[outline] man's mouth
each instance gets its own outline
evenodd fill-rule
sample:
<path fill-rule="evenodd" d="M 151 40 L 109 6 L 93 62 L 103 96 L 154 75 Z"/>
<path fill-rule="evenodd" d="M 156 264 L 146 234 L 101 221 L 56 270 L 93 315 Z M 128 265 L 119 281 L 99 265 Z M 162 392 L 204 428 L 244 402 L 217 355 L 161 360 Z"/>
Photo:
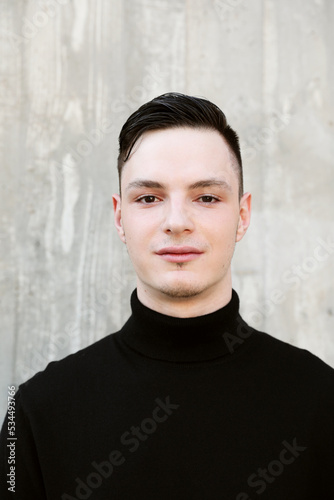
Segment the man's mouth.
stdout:
<path fill-rule="evenodd" d="M 203 252 L 194 247 L 186 246 L 174 246 L 172 247 L 167 247 L 163 248 L 156 252 L 157 255 L 161 256 L 164 260 L 177 263 L 182 262 L 187 262 L 195 259 L 199 257 Z"/>

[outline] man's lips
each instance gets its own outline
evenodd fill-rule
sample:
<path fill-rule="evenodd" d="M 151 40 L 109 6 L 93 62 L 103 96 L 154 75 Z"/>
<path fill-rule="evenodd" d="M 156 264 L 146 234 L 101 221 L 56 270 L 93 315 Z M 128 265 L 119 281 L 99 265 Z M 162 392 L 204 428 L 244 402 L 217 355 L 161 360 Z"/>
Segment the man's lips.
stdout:
<path fill-rule="evenodd" d="M 172 262 L 187 262 L 195 259 L 199 257 L 203 252 L 194 247 L 186 246 L 175 246 L 171 247 L 167 247 L 163 248 L 156 252 L 156 254 L 161 256 L 165 260 Z"/>

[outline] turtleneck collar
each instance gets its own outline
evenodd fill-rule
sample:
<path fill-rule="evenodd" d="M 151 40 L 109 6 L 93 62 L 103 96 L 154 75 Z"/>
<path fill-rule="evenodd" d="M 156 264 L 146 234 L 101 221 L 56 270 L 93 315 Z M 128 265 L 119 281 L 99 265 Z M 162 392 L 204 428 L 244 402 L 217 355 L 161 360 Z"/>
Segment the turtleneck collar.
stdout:
<path fill-rule="evenodd" d="M 131 296 L 131 304 L 132 314 L 120 332 L 120 337 L 129 347 L 147 357 L 162 360 L 176 362 L 198 362 L 212 360 L 228 354 L 232 354 L 244 342 L 245 334 L 245 328 L 249 329 L 239 315 L 239 299 L 237 293 L 232 289 L 232 297 L 229 303 L 217 311 L 197 317 L 183 318 L 174 317 L 162 314 L 147 307 L 140 302 L 135 288 Z"/>

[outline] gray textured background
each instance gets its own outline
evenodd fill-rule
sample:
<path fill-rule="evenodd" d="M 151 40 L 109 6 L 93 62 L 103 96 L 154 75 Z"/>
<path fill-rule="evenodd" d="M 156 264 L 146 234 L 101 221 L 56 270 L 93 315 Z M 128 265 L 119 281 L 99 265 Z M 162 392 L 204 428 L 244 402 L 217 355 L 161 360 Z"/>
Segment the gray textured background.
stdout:
<path fill-rule="evenodd" d="M 7 385 L 20 383 L 55 359 L 59 359 L 118 329 L 129 315 L 129 296 L 134 286 L 134 278 L 127 254 L 113 227 L 112 193 L 117 191 L 116 159 L 118 131 L 128 115 L 144 102 L 166 91 L 178 91 L 209 98 L 219 105 L 240 134 L 245 166 L 245 188 L 253 193 L 253 219 L 247 236 L 237 247 L 233 269 L 234 287 L 240 295 L 243 315 L 252 325 L 288 342 L 309 350 L 334 367 L 333 309 L 334 234 L 333 215 L 334 174 L 333 170 L 334 2 L 327 0 L 123 0 L 0 0 L 1 42 L 0 46 L 1 84 L 1 364 L 0 411 L 5 412 Z"/>

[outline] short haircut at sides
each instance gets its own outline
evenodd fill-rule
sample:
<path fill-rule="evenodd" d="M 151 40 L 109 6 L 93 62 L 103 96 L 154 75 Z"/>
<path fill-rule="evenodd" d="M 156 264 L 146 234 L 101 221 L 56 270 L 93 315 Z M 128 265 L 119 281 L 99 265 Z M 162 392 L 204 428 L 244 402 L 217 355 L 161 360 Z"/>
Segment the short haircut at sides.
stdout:
<path fill-rule="evenodd" d="M 239 139 L 237 133 L 229 126 L 225 115 L 219 107 L 206 99 L 173 92 L 163 94 L 144 104 L 127 119 L 120 132 L 119 139 L 118 173 L 119 177 L 119 188 L 121 194 L 121 180 L 122 168 L 130 156 L 134 146 L 140 137 L 146 132 L 150 131 L 183 127 L 189 127 L 197 129 L 209 129 L 218 131 L 225 141 L 231 154 L 232 166 L 235 170 L 238 176 L 239 184 L 239 200 L 243 194 L 243 177 L 242 160 L 240 150 Z"/>

